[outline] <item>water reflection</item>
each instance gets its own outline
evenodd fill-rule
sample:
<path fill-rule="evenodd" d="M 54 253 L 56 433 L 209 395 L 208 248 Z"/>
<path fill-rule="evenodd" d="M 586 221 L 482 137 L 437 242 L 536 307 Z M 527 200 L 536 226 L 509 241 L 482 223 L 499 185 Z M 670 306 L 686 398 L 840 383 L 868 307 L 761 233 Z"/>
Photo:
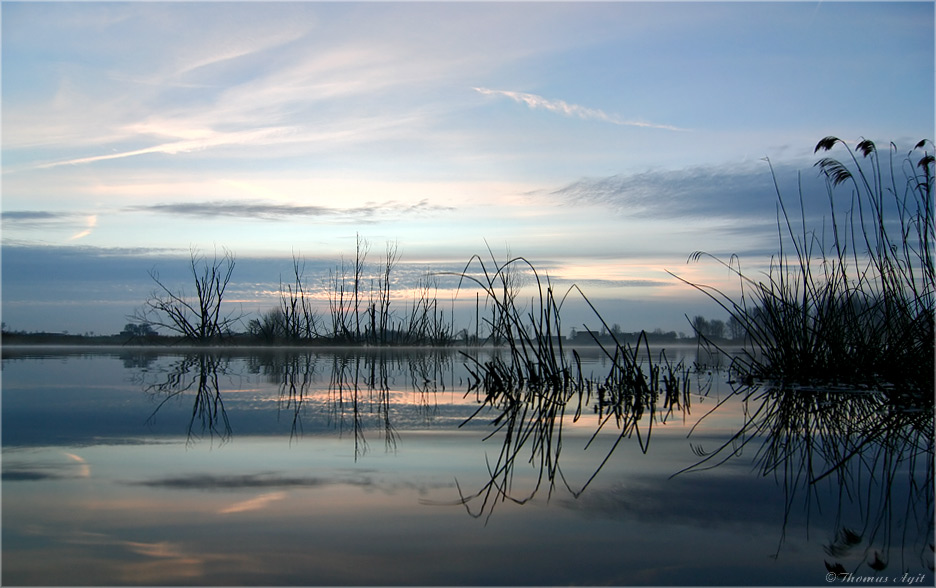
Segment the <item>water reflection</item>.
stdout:
<path fill-rule="evenodd" d="M 486 416 L 490 418 L 491 431 L 485 439 L 499 438 L 501 445 L 495 459 L 486 461 L 490 478 L 477 492 L 465 495 L 459 485 L 459 501 L 471 516 L 490 518 L 496 503 L 506 501 L 523 504 L 534 498 L 545 482 L 549 499 L 558 482 L 577 499 L 593 481 L 624 440 L 634 438 L 642 453 L 647 453 L 654 424 L 665 424 L 674 414 L 689 415 L 691 403 L 691 381 L 698 385 L 706 380 L 696 378 L 696 369 L 688 367 L 683 361 L 671 362 L 663 351 L 655 362 L 627 363 L 618 355 L 610 356 L 610 369 L 604 377 L 585 376 L 578 352 L 572 352 L 576 368 L 574 377 L 536 378 L 524 379 L 515 377 L 516 372 L 496 358 L 483 362 L 473 358 L 472 379 L 466 396 L 473 394 L 479 407 L 465 422 Z M 584 425 L 591 413 L 595 414 L 593 427 L 582 450 L 603 452 L 604 456 L 584 482 L 574 487 L 566 476 L 560 463 L 564 426 Z M 532 487 L 522 492 L 516 492 L 513 485 L 519 458 L 534 466 L 536 473 Z M 600 437 L 607 449 L 598 449 Z"/>
<path fill-rule="evenodd" d="M 156 382 L 144 384 L 143 391 L 158 403 L 145 422 L 153 425 L 161 408 L 170 401 L 179 401 L 191 393 L 193 406 L 187 429 L 187 443 L 192 444 L 207 433 L 212 440 L 217 436 L 222 443 L 228 441 L 232 435 L 231 425 L 227 415 L 218 381 L 219 371 L 223 373 L 227 369 L 228 359 L 216 354 L 200 353 L 185 356 L 172 364 L 162 379 Z"/>
<path fill-rule="evenodd" d="M 833 560 L 825 563 L 830 571 L 839 573 L 846 558 L 855 566 L 864 564 L 874 571 L 887 569 L 893 547 L 900 551 L 899 568 L 923 564 L 933 570 L 934 496 L 934 398 L 901 394 L 893 390 L 865 390 L 788 386 L 741 386 L 723 402 L 738 396 L 743 401 L 745 420 L 737 432 L 711 452 L 697 446 L 696 452 L 702 459 L 676 475 L 714 468 L 742 455 L 749 446 L 754 449 L 753 463 L 759 475 L 779 479 L 785 494 L 783 530 L 795 512 L 813 513 L 832 508 L 835 516 L 830 540 L 825 546 L 825 553 Z M 907 548 L 917 546 L 918 561 L 907 561 Z M 822 497 L 832 496 L 835 502 L 823 504 Z M 821 484 L 831 491 L 820 491 Z M 785 533 L 781 533 L 779 552 Z"/>
<path fill-rule="evenodd" d="M 278 387 L 277 418 L 279 420 L 284 416 L 290 421 L 290 442 L 303 434 L 302 418 L 304 402 L 310 397 L 318 380 L 316 376 L 324 371 L 320 355 L 309 353 L 265 353 L 247 357 L 247 372 L 253 374 L 260 374 L 268 381 Z"/>
<path fill-rule="evenodd" d="M 439 416 L 437 394 L 446 391 L 446 381 L 453 382 L 455 378 L 453 355 L 446 352 L 362 353 L 349 350 L 324 353 L 256 353 L 243 358 L 247 374 L 257 374 L 277 388 L 277 420 L 288 420 L 290 441 L 296 441 L 304 435 L 304 418 L 311 414 L 325 418 L 328 425 L 342 437 L 347 433 L 353 438 L 355 459 L 368 452 L 368 431 L 379 429 L 386 452 L 396 452 L 400 437 L 396 422 L 401 417 L 400 410 L 407 402 L 423 425 L 429 425 Z M 219 385 L 219 374 L 232 377 L 241 375 L 233 357 L 222 353 L 191 353 L 180 357 L 161 370 L 142 369 L 138 375 L 144 393 L 157 402 L 146 423 L 154 424 L 163 407 L 190 397 L 192 404 L 186 439 L 191 445 L 206 436 L 226 443 L 234 433 L 224 400 L 225 392 Z M 152 365 L 148 362 L 138 364 L 147 369 Z"/>
<path fill-rule="evenodd" d="M 895 578 L 931 569 L 933 521 L 933 401 L 903 398 L 893 392 L 727 387 L 725 373 L 690 356 L 641 364 L 654 385 L 629 389 L 612 378 L 614 358 L 581 353 L 582 375 L 560 387 L 492 385 L 477 369 L 497 356 L 355 350 L 282 352 L 256 350 L 184 354 L 128 353 L 45 356 L 3 363 L 4 583 L 175 583 L 183 580 L 156 565 L 192 558 L 184 584 L 375 584 L 808 585 L 825 584 L 827 569 Z M 518 544 L 542 557 L 536 566 L 515 555 Z M 134 577 L 127 570 L 144 560 L 151 574 Z"/>
<path fill-rule="evenodd" d="M 784 491 L 784 513 L 777 552 L 782 548 L 789 520 L 800 513 L 835 512 L 825 551 L 833 566 L 847 560 L 856 565 L 859 548 L 869 569 L 886 569 L 896 542 L 901 555 L 907 545 L 928 545 L 924 538 L 933 534 L 933 399 L 926 401 L 878 391 L 737 386 L 700 419 L 689 433 L 689 447 L 699 459 L 673 475 L 706 471 L 743 457 L 753 447 L 753 462 L 759 476 L 777 478 Z M 622 444 L 634 443 L 644 455 L 650 451 L 654 428 L 676 419 L 687 422 L 695 399 L 705 399 L 717 367 L 665 361 L 665 355 L 647 364 L 643 385 L 617 380 L 614 368 L 603 378 L 591 377 L 514 385 L 507 376 L 500 378 L 495 356 L 461 356 L 466 371 L 456 380 L 465 391 L 459 428 L 471 425 L 485 428 L 484 442 L 496 450 L 483 458 L 488 477 L 479 485 L 467 488 L 456 478 L 457 500 L 472 517 L 489 519 L 498 503 L 526 504 L 543 490 L 547 501 L 560 486 L 576 500 L 591 485 Z M 369 437 L 378 430 L 385 452 L 395 453 L 401 441 L 399 418 L 410 426 L 430 426 L 440 416 L 438 395 L 456 383 L 455 356 L 449 354 L 325 353 L 254 354 L 247 359 L 247 372 L 259 374 L 278 389 L 276 418 L 288 421 L 290 443 L 304 435 L 303 419 L 313 412 L 340 435 L 352 438 L 355 462 L 370 449 Z M 148 422 L 170 401 L 190 397 L 187 443 L 192 444 L 205 436 L 227 442 L 233 433 L 218 375 L 233 375 L 230 357 L 202 353 L 181 356 L 155 381 L 144 385 L 145 394 L 158 400 Z M 712 447 L 705 435 L 705 423 L 728 405 L 741 401 L 744 418 L 739 428 Z M 584 478 L 567 476 L 562 457 L 570 429 L 587 440 L 570 459 L 579 467 L 585 454 L 597 454 Z M 400 417 L 406 405 L 417 415 L 416 419 Z M 921 553 L 926 565 L 932 565 L 932 554 Z M 852 511 L 863 513 L 856 524 Z"/>
<path fill-rule="evenodd" d="M 754 449 L 752 462 L 759 476 L 778 480 L 783 490 L 783 519 L 775 558 L 779 556 L 790 521 L 805 514 L 807 530 L 815 513 L 821 513 L 831 539 L 824 545 L 825 567 L 834 574 L 879 573 L 887 569 L 908 569 L 922 565 L 933 571 L 934 493 L 934 398 L 902 394 L 894 390 L 859 390 L 828 387 L 739 385 L 690 429 L 691 449 L 700 459 L 674 476 L 710 470 L 743 457 L 746 449 Z M 489 414 L 490 435 L 500 440 L 500 450 L 487 464 L 490 479 L 476 492 L 465 494 L 459 485 L 459 501 L 471 516 L 490 518 L 497 502 L 528 503 L 545 483 L 549 499 L 558 481 L 577 500 L 626 438 L 637 443 L 642 453 L 648 454 L 653 427 L 678 414 L 686 418 L 691 408 L 690 377 L 719 371 L 717 367 L 695 364 L 693 369 L 660 361 L 640 366 L 633 377 L 622 378 L 614 368 L 606 379 L 565 378 L 547 382 L 519 381 L 503 364 L 493 361 L 477 363 L 470 389 L 480 406 L 470 419 Z M 559 463 L 565 425 L 581 423 L 589 405 L 598 418 L 584 452 L 603 434 L 611 440 L 604 457 L 581 487 L 572 486 Z M 743 418 L 740 428 L 721 439 L 715 449 L 708 452 L 692 433 L 698 429 L 705 439 L 704 425 L 713 415 L 741 402 Z M 514 489 L 517 465 L 532 465 L 536 472 L 533 485 L 520 493 Z"/>
<path fill-rule="evenodd" d="M 338 425 L 339 433 L 346 429 L 346 421 L 350 421 L 354 440 L 354 454 L 356 459 L 366 451 L 368 446 L 364 433 L 365 429 L 362 416 L 368 405 L 371 411 L 377 414 L 383 429 L 386 450 L 395 451 L 398 437 L 391 420 L 391 397 L 387 362 L 385 357 L 334 355 L 328 391 L 330 401 L 330 413 Z"/>

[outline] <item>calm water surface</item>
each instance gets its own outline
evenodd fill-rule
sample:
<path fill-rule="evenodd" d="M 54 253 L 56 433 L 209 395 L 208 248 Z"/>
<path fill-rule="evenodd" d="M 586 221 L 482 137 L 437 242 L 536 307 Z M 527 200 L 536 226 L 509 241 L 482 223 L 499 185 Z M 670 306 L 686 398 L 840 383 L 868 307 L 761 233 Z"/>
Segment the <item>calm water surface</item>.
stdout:
<path fill-rule="evenodd" d="M 536 412 L 531 408 L 507 413 L 482 403 L 484 392 L 472 389 L 465 357 L 454 351 L 231 351 L 216 353 L 128 349 L 92 350 L 4 349 L 2 368 L 2 583 L 9 585 L 828 585 L 826 564 L 839 563 L 853 575 L 848 583 L 933 584 L 932 432 L 913 442 L 854 445 L 856 458 L 814 484 L 805 483 L 807 468 L 829 469 L 828 423 L 848 421 L 820 402 L 791 417 L 790 407 L 764 391 L 734 395 L 723 374 L 702 368 L 678 405 L 658 406 L 623 431 L 597 394 L 574 402 L 554 422 L 510 428 Z M 600 374 L 607 359 L 582 352 L 583 366 Z M 498 471 L 506 456 L 514 458 L 510 472 Z M 696 350 L 687 348 L 680 357 L 691 365 Z"/>

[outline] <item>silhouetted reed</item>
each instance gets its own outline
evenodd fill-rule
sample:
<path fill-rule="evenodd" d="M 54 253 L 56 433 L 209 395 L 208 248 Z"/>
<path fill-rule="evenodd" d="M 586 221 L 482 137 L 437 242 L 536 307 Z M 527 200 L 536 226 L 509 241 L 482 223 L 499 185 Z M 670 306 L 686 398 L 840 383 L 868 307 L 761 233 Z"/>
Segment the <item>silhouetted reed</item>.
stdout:
<path fill-rule="evenodd" d="M 328 322 L 330 329 L 322 333 L 314 332 L 311 337 L 321 342 L 346 344 L 393 345 L 426 345 L 441 346 L 450 345 L 454 340 L 454 325 L 451 315 L 447 316 L 438 299 L 438 286 L 435 275 L 428 270 L 415 284 L 413 298 L 407 307 L 396 313 L 392 308 L 392 272 L 401 258 L 396 242 L 388 242 L 385 257 L 379 272 L 374 273 L 365 260 L 369 250 L 369 242 L 357 235 L 354 261 L 341 260 L 325 283 L 329 309 Z"/>
<path fill-rule="evenodd" d="M 734 298 L 716 288 L 681 280 L 706 294 L 728 312 L 745 330 L 745 351 L 734 358 L 732 368 L 743 376 L 783 381 L 842 383 L 860 385 L 892 385 L 894 390 L 931 396 L 934 386 L 934 315 L 936 296 L 936 270 L 934 264 L 933 156 L 925 151 L 928 141 L 922 141 L 902 160 L 905 182 L 898 180 L 895 168 L 896 146 L 891 147 L 886 168 L 874 143 L 865 139 L 848 152 L 849 164 L 827 156 L 816 163 L 826 180 L 830 215 L 820 228 L 808 228 L 803 194 L 800 190 L 800 222 L 793 222 L 778 186 L 779 253 L 772 258 L 765 280 L 755 280 L 743 272 L 737 256 L 725 261 L 700 251 L 692 254 L 691 262 L 708 256 L 725 266 L 739 281 L 741 296 Z M 818 143 L 815 152 L 828 151 L 845 142 L 829 136 Z M 842 214 L 839 188 L 851 188 L 848 207 Z"/>
<path fill-rule="evenodd" d="M 496 458 L 488 461 L 489 481 L 473 494 L 465 494 L 459 485 L 460 502 L 473 517 L 490 516 L 496 503 L 506 501 L 522 504 L 532 499 L 546 483 L 550 497 L 558 481 L 576 497 L 586 490 L 623 441 L 635 437 L 642 451 L 647 453 L 654 422 L 664 422 L 676 412 L 687 414 L 690 408 L 690 370 L 682 362 L 670 363 L 662 352 L 659 361 L 646 363 L 637 372 L 625 373 L 619 356 L 606 377 L 584 376 L 578 363 L 575 376 L 567 379 L 520 379 L 515 375 L 530 367 L 512 368 L 503 360 L 477 361 L 469 369 L 474 377 L 467 393 L 474 393 L 480 406 L 463 424 L 483 417 L 490 418 L 491 431 L 484 440 L 500 437 L 500 444 Z M 595 417 L 595 430 L 581 449 L 588 452 L 600 437 L 609 443 L 600 462 L 586 480 L 575 482 L 566 478 L 560 463 L 564 424 Z M 530 488 L 517 491 L 512 483 L 518 466 L 524 464 L 534 469 L 535 479 Z"/>
<path fill-rule="evenodd" d="M 577 286 L 572 286 L 558 302 L 548 277 L 543 281 L 533 265 L 523 257 L 514 257 L 501 264 L 491 252 L 491 268 L 477 255 L 472 256 L 462 273 L 448 274 L 459 277 L 459 291 L 467 280 L 480 287 L 485 296 L 485 305 L 490 308 L 491 316 L 484 319 L 490 332 L 487 341 L 497 345 L 504 345 L 510 359 L 505 363 L 498 358 L 491 360 L 502 365 L 479 366 L 484 374 L 479 379 L 489 379 L 487 384 L 497 387 L 496 379 L 507 378 L 511 384 L 521 388 L 528 383 L 533 387 L 546 384 L 559 388 L 565 387 L 573 378 L 573 368 L 563 350 L 560 309 L 565 298 Z M 528 273 L 536 282 L 530 311 L 518 306 L 521 276 Z M 476 273 L 469 272 L 476 263 Z"/>

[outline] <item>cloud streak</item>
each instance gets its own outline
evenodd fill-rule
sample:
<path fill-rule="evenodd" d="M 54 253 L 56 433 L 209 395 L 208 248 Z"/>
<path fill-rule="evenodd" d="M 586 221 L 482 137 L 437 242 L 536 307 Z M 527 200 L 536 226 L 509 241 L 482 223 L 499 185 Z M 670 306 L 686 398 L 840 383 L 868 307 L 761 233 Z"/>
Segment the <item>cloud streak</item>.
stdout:
<path fill-rule="evenodd" d="M 71 218 L 74 215 L 70 213 L 59 213 L 48 211 L 1 211 L 0 216 L 3 221 L 20 222 L 31 222 L 54 221 Z"/>
<path fill-rule="evenodd" d="M 264 509 L 271 503 L 284 499 L 287 495 L 285 492 L 277 491 L 262 494 L 256 497 L 235 503 L 218 511 L 219 514 L 230 514 Z"/>
<path fill-rule="evenodd" d="M 594 120 L 622 126 L 628 126 L 675 131 L 687 131 L 690 130 L 670 125 L 658 124 L 644 121 L 624 119 L 616 115 L 607 113 L 602 110 L 569 103 L 565 101 L 556 99 L 550 99 L 534 94 L 475 87 L 474 90 L 484 95 L 503 96 L 527 106 L 531 109 L 543 109 L 561 115 L 579 118 L 585 120 Z"/>
<path fill-rule="evenodd" d="M 63 454 L 75 463 L 79 464 L 79 472 L 77 475 L 78 477 L 87 478 L 91 477 L 91 471 L 90 466 L 85 459 L 75 454 L 67 452 Z"/>
<path fill-rule="evenodd" d="M 59 230 L 69 230 L 72 234 L 65 240 L 74 242 L 90 235 L 98 225 L 98 214 L 85 214 L 78 212 L 41 211 L 29 210 L 21 211 L 5 211 L 0 214 L 4 230 L 8 232 L 7 238 L 3 239 L 5 244 L 12 243 L 8 236 L 10 231 L 22 230 L 35 231 L 43 231 L 47 237 L 51 232 Z"/>
<path fill-rule="evenodd" d="M 91 234 L 97 225 L 98 218 L 97 215 L 90 215 L 86 217 L 86 222 L 85 226 L 86 228 L 76 233 L 69 238 L 70 241 L 73 241 L 81 239 Z"/>
<path fill-rule="evenodd" d="M 275 127 L 227 133 L 219 132 L 208 132 L 199 138 L 164 143 L 144 148 L 113 153 L 41 163 L 23 168 L 13 168 L 10 172 L 26 169 L 38 170 L 70 165 L 79 165 L 151 154 L 163 154 L 172 155 L 220 147 L 238 145 L 262 145 L 279 141 L 284 135 L 288 135 L 293 129 L 286 127 Z"/>
<path fill-rule="evenodd" d="M 170 203 L 127 207 L 123 211 L 130 212 L 159 213 L 195 217 L 228 217 L 271 220 L 283 220 L 299 217 L 352 217 L 360 219 L 387 214 L 410 215 L 420 213 L 430 213 L 456 210 L 452 207 L 430 204 L 427 198 L 413 204 L 392 201 L 357 207 L 341 208 L 313 205 L 283 204 L 258 201 L 215 201 Z"/>
<path fill-rule="evenodd" d="M 571 206 L 586 204 L 607 207 L 616 213 L 630 217 L 667 219 L 736 218 L 774 223 L 776 219 L 777 193 L 769 169 L 764 162 L 739 165 L 699 166 L 675 170 L 657 170 L 640 173 L 581 179 L 552 191 L 550 195 Z M 796 165 L 784 165 L 775 167 L 780 190 L 786 198 L 794 198 L 797 193 Z M 802 185 L 806 193 L 824 194 L 824 189 L 819 179 L 802 176 Z M 825 199 L 817 199 L 821 205 Z"/>
<path fill-rule="evenodd" d="M 335 482 L 321 478 L 285 476 L 272 473 L 262 473 L 260 474 L 234 475 L 193 475 L 155 479 L 129 483 L 133 485 L 188 490 L 235 490 L 247 488 L 275 488 L 298 487 L 314 487 L 327 485 Z"/>

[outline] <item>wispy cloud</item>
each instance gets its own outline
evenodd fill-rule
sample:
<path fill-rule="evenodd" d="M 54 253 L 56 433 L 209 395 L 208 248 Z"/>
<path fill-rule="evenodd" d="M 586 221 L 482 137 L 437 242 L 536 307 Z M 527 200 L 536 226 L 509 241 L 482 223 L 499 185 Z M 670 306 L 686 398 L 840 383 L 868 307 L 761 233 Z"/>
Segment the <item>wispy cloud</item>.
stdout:
<path fill-rule="evenodd" d="M 250 219 L 283 220 L 299 217 L 351 217 L 362 219 L 387 214 L 409 215 L 417 213 L 429 213 L 455 210 L 451 207 L 431 204 L 426 198 L 414 203 L 403 203 L 396 201 L 389 201 L 356 207 L 341 208 L 313 205 L 287 204 L 256 201 L 215 201 L 170 203 L 132 206 L 123 209 L 128 212 L 147 212 L 198 217 L 233 217 Z"/>
<path fill-rule="evenodd" d="M 64 455 L 74 462 L 79 463 L 79 470 L 78 477 L 89 478 L 91 474 L 90 466 L 85 459 L 75 454 L 66 452 Z"/>
<path fill-rule="evenodd" d="M 205 556 L 194 553 L 190 547 L 183 548 L 179 543 L 167 541 L 147 542 L 127 540 L 111 534 L 84 531 L 76 532 L 49 531 L 49 534 L 70 545 L 89 546 L 98 551 L 105 549 L 117 549 L 126 551 L 140 557 L 116 567 L 115 572 L 122 583 L 140 582 L 148 585 L 177 584 L 181 578 L 189 579 L 183 584 L 191 584 L 193 578 L 201 577 L 205 560 Z M 224 558 L 212 554 L 210 559 L 218 561 Z"/>
<path fill-rule="evenodd" d="M 184 153 L 219 147 L 235 145 L 249 145 L 256 146 L 279 141 L 285 136 L 291 133 L 292 129 L 285 127 L 274 127 L 234 132 L 220 132 L 206 131 L 195 138 L 163 143 L 139 149 L 120 151 L 106 154 L 46 162 L 20 168 L 15 167 L 7 170 L 9 172 L 19 171 L 23 169 L 48 169 L 61 166 L 85 164 L 150 154 L 173 154 Z"/>
<path fill-rule="evenodd" d="M 46 211 L 4 211 L 0 213 L 0 220 L 12 222 L 32 222 L 59 221 L 65 219 L 69 219 L 75 216 L 71 213 L 62 213 Z"/>
<path fill-rule="evenodd" d="M 2 479 L 4 482 L 23 481 L 35 481 L 61 479 L 63 475 L 47 472 L 37 471 L 30 469 L 4 469 L 2 472 Z"/>
<path fill-rule="evenodd" d="M 97 224 L 97 214 L 90 215 L 77 212 L 43 211 L 29 210 L 0 212 L 0 217 L 5 231 L 18 230 L 36 230 L 49 231 L 57 229 L 67 229 L 75 232 L 70 236 L 68 240 L 76 240 L 89 235 Z"/>
<path fill-rule="evenodd" d="M 69 459 L 69 463 L 64 466 L 57 462 L 5 465 L 2 474 L 3 481 L 36 481 L 75 478 L 91 478 L 91 467 L 85 459 L 73 453 L 63 452 L 63 455 Z"/>
<path fill-rule="evenodd" d="M 69 239 L 70 241 L 74 241 L 85 237 L 91 234 L 97 225 L 97 221 L 98 219 L 97 215 L 89 215 L 86 219 L 86 228 L 73 235 Z"/>
<path fill-rule="evenodd" d="M 29 211 L 3 211 L 0 215 L 5 230 L 40 230 L 48 232 L 57 229 L 67 229 L 74 231 L 66 240 L 75 241 L 90 235 L 98 224 L 98 214 L 84 214 L 77 212 Z M 6 238 L 5 243 L 10 241 Z"/>
<path fill-rule="evenodd" d="M 177 477 L 162 478 L 130 483 L 136 485 L 177 489 L 224 490 L 251 488 L 311 487 L 326 485 L 333 482 L 325 479 L 304 477 L 297 477 L 268 473 L 257 474 L 221 476 L 211 475 L 193 475 Z"/>
<path fill-rule="evenodd" d="M 585 120 L 595 120 L 623 126 L 628 126 L 659 129 L 674 131 L 688 131 L 686 129 L 670 125 L 658 124 L 644 121 L 624 119 L 617 115 L 607 113 L 602 110 L 569 103 L 563 100 L 549 99 L 535 94 L 475 87 L 474 90 L 485 95 L 504 96 L 513 100 L 518 103 L 526 105 L 532 109 L 543 109 L 562 115 L 579 118 Z"/>
<path fill-rule="evenodd" d="M 654 170 L 641 173 L 582 179 L 552 191 L 551 195 L 570 205 L 590 204 L 608 207 L 618 214 L 643 218 L 739 218 L 775 221 L 777 196 L 769 168 L 763 163 L 752 163 L 739 165 L 697 166 L 676 170 Z M 793 198 L 797 191 L 795 168 L 786 165 L 781 167 L 775 167 L 782 192 Z M 805 189 L 821 188 L 821 184 L 814 184 L 803 177 Z"/>

